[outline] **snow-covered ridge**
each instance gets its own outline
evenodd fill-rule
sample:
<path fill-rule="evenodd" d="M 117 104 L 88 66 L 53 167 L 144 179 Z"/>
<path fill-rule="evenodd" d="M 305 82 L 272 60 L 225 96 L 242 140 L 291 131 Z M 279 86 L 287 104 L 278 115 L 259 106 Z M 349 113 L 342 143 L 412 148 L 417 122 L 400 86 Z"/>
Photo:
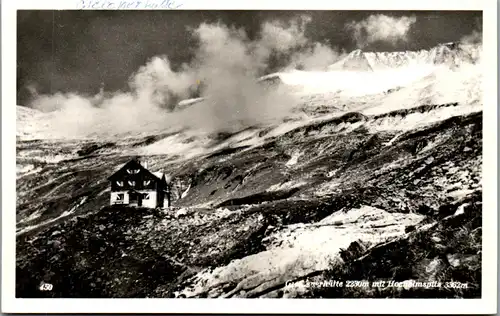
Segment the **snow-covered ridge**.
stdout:
<path fill-rule="evenodd" d="M 326 93 L 330 94 L 343 95 L 349 98 L 376 94 L 388 91 L 393 91 L 416 84 L 422 86 L 419 82 L 426 84 L 422 93 L 427 94 L 429 86 L 440 82 L 439 86 L 445 90 L 455 89 L 462 90 L 462 82 L 480 82 L 481 70 L 479 66 L 482 46 L 458 43 L 445 43 L 428 50 L 391 52 L 364 52 L 358 49 L 352 52 L 334 64 L 329 66 L 326 71 L 307 71 L 295 70 L 273 73 L 260 77 L 258 81 L 274 85 L 281 84 L 290 87 L 292 91 L 307 94 Z M 455 100 L 438 101 L 426 100 L 420 104 L 432 102 L 454 102 Z M 449 84 L 450 79 L 455 83 L 453 85 Z"/>
<path fill-rule="evenodd" d="M 375 71 L 385 69 L 392 69 L 402 67 L 418 65 L 445 65 L 452 68 L 456 68 L 463 64 L 476 64 L 480 59 L 482 46 L 476 45 L 457 43 L 452 43 L 440 44 L 430 50 L 390 52 L 364 52 L 359 49 L 352 52 L 344 58 L 328 67 L 328 71 L 343 70 L 368 71 Z"/>

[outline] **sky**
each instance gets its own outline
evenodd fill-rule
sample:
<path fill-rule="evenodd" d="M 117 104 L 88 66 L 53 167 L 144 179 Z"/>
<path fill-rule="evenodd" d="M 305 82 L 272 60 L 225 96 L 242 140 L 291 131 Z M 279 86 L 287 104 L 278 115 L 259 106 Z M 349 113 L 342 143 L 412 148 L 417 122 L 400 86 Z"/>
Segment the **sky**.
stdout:
<path fill-rule="evenodd" d="M 259 74 L 275 71 L 292 61 L 308 66 L 318 65 L 318 60 L 333 61 L 343 53 L 359 48 L 365 51 L 394 51 L 428 49 L 440 43 L 457 41 L 480 34 L 482 30 L 482 12 L 457 11 L 255 11 L 80 11 L 17 11 L 17 105 L 29 105 L 35 94 L 73 93 L 93 95 L 101 91 L 130 90 L 130 77 L 156 56 L 164 56 L 168 58 L 170 70 L 175 71 L 199 58 L 200 38 L 217 42 L 216 34 L 226 35 L 219 32 L 221 25 L 225 31 L 233 28 L 244 31 L 244 35 L 238 35 L 247 47 L 260 46 L 267 48 L 264 66 Z M 309 46 L 310 53 L 298 53 L 305 46 Z M 253 53 L 263 53 L 254 47 Z M 209 28 L 212 24 L 219 28 Z"/>

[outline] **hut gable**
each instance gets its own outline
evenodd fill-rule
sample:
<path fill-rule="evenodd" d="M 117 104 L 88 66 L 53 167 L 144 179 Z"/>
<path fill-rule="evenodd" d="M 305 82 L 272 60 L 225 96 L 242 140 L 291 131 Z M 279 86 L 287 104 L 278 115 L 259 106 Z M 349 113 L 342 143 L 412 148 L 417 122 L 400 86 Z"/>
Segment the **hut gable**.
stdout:
<path fill-rule="evenodd" d="M 108 178 L 108 180 L 112 181 L 117 179 L 130 178 L 143 177 L 157 180 L 161 180 L 161 178 L 158 178 L 155 174 L 144 167 L 139 161 L 134 159 L 130 161 L 123 166 L 117 171 Z"/>
<path fill-rule="evenodd" d="M 170 206 L 170 194 L 168 185 L 162 172 L 154 173 L 145 168 L 138 160 L 134 159 L 127 163 L 107 179 L 110 181 L 111 194 L 110 201 L 111 204 L 124 204 L 132 206 L 147 207 L 157 207 Z"/>

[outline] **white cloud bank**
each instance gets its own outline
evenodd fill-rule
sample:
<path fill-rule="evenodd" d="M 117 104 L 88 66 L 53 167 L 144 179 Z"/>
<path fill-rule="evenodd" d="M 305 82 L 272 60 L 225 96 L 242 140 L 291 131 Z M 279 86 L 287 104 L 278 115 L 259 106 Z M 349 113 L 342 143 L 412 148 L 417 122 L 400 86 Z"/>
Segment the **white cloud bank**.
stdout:
<path fill-rule="evenodd" d="M 270 21 L 263 23 L 259 37 L 255 40 L 249 40 L 244 30 L 232 28 L 221 24 L 201 24 L 195 29 L 190 30 L 198 41 L 194 60 L 190 63 L 182 66 L 179 71 L 174 71 L 167 56 L 154 56 L 131 76 L 129 82 L 129 91 L 117 91 L 113 93 L 102 93 L 92 96 L 85 96 L 78 93 L 56 93 L 52 95 L 37 95 L 31 106 L 45 112 L 53 112 L 53 128 L 60 131 L 60 134 L 73 136 L 91 133 L 124 133 L 164 127 L 199 128 L 208 131 L 229 128 L 239 124 L 250 125 L 271 120 L 281 119 L 289 114 L 296 102 L 292 97 L 280 91 L 265 90 L 256 83 L 256 79 L 268 66 L 272 55 L 289 61 L 288 68 L 322 69 L 339 58 L 341 54 L 324 44 L 311 41 L 304 34 L 310 18 L 302 17 L 285 23 L 281 21 Z M 193 96 L 193 91 L 200 90 L 203 95 L 210 96 L 210 101 L 202 104 L 197 104 L 183 113 L 169 112 L 179 100 Z"/>
<path fill-rule="evenodd" d="M 401 41 L 407 41 L 409 32 L 411 27 L 416 21 L 416 17 L 414 16 L 393 17 L 381 14 L 372 15 L 364 20 L 358 22 L 354 21 L 351 22 L 346 25 L 346 29 L 351 32 L 359 48 L 362 48 L 369 44 L 379 41 L 389 42 L 390 43 L 395 44 Z"/>

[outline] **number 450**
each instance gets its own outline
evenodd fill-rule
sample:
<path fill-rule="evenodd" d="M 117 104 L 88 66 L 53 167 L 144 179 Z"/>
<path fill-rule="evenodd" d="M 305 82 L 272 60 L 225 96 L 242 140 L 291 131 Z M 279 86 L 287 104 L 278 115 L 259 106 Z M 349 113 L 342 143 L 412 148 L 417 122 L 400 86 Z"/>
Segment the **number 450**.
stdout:
<path fill-rule="evenodd" d="M 39 287 L 39 290 L 42 291 L 51 291 L 53 289 L 53 285 L 49 283 L 46 283 L 42 282 Z"/>

